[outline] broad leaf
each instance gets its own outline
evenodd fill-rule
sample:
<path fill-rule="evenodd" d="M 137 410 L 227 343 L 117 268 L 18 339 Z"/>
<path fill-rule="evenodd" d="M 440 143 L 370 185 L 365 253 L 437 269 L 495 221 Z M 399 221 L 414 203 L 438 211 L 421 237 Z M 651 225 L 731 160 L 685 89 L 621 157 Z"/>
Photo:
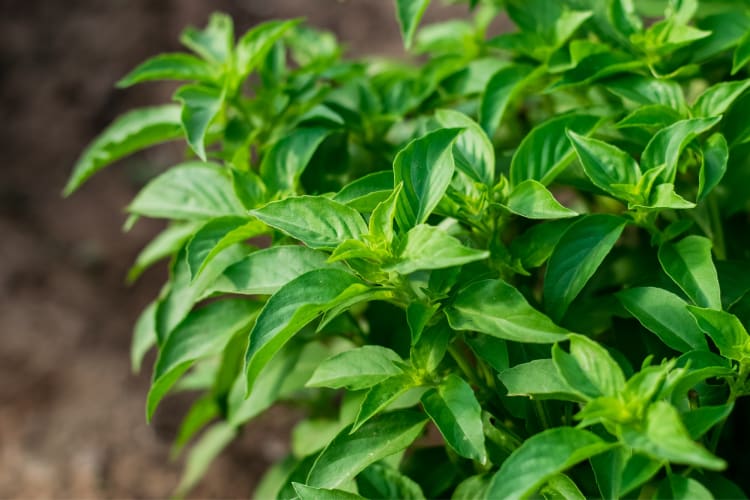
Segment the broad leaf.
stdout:
<path fill-rule="evenodd" d="M 461 265 L 484 259 L 490 256 L 488 251 L 475 249 L 465 246 L 458 240 L 437 227 L 424 224 L 419 224 L 409 230 L 395 250 L 396 260 L 393 264 L 387 266 L 383 269 L 391 270 L 404 274 L 408 274 L 418 270 L 437 269 Z"/>
<path fill-rule="evenodd" d="M 714 85 L 705 90 L 697 99 L 693 106 L 693 111 L 696 117 L 711 117 L 723 114 L 741 94 L 745 92 L 750 85 L 750 79 L 746 80 L 727 82 L 721 82 Z"/>
<path fill-rule="evenodd" d="M 354 239 L 369 231 L 361 215 L 355 210 L 325 197 L 317 196 L 304 196 L 287 198 L 266 205 L 250 212 L 266 224 L 285 233 L 301 241 L 311 248 L 324 249 L 332 249 L 345 240 Z"/>
<path fill-rule="evenodd" d="M 715 498 L 708 489 L 700 483 L 694 479 L 685 477 L 677 474 L 669 474 L 661 483 L 654 497 L 655 499 L 660 500 L 672 499 L 675 500 L 712 500 Z"/>
<path fill-rule="evenodd" d="M 143 82 L 159 80 L 177 80 L 196 81 L 204 83 L 212 83 L 217 76 L 217 72 L 207 62 L 189 54 L 179 53 L 168 53 L 159 55 L 149 59 L 137 67 L 116 83 L 118 88 L 125 88 Z"/>
<path fill-rule="evenodd" d="M 460 112 L 446 109 L 441 109 L 436 111 L 435 115 L 439 123 L 446 128 L 463 128 L 464 130 L 458 137 L 454 145 L 453 152 L 457 169 L 463 172 L 477 182 L 483 183 L 487 186 L 492 186 L 494 182 L 495 168 L 495 152 L 492 143 L 482 128 L 468 116 Z"/>
<path fill-rule="evenodd" d="M 712 428 L 730 416 L 734 407 L 733 403 L 716 406 L 703 406 L 694 409 L 681 415 L 687 431 L 693 439 L 699 439 Z"/>
<path fill-rule="evenodd" d="M 425 11 L 430 4 L 430 0 L 395 0 L 396 10 L 397 17 L 401 31 L 405 48 L 411 48 L 412 41 L 418 25 Z"/>
<path fill-rule="evenodd" d="M 84 151 L 77 161 L 69 180 L 64 190 L 64 196 L 71 194 L 93 175 L 106 166 L 123 157 L 140 150 L 156 144 L 176 139 L 182 136 L 180 117 L 180 107 L 175 105 L 165 105 L 156 107 L 137 109 L 120 116 L 103 131 Z"/>
<path fill-rule="evenodd" d="M 339 192 L 334 195 L 333 200 L 351 207 L 363 213 L 373 211 L 375 207 L 391 195 L 394 188 L 393 172 L 389 170 L 372 173 L 359 178 L 344 186 Z"/>
<path fill-rule="evenodd" d="M 570 353 L 568 354 L 561 350 L 557 344 L 553 350 L 553 356 L 554 362 L 563 379 L 571 386 L 590 397 L 609 396 L 614 396 L 621 392 L 625 385 L 625 379 L 621 368 L 604 347 L 585 336 L 575 334 L 570 336 Z"/>
<path fill-rule="evenodd" d="M 373 211 L 368 222 L 369 234 L 376 244 L 384 245 L 385 249 L 390 249 L 392 243 L 395 235 L 394 226 L 398 201 L 402 187 L 402 183 L 396 186 L 388 197 L 377 205 Z"/>
<path fill-rule="evenodd" d="M 712 242 L 707 238 L 693 235 L 685 237 L 677 243 L 665 243 L 659 248 L 658 255 L 659 262 L 666 273 L 685 293 L 697 306 L 719 309 L 722 307 L 720 289 L 717 272 L 711 257 Z"/>
<path fill-rule="evenodd" d="M 273 20 L 259 24 L 248 31 L 241 37 L 237 43 L 235 55 L 237 76 L 240 81 L 244 80 L 263 60 L 276 42 L 284 36 L 289 29 L 299 24 L 299 20 Z"/>
<path fill-rule="evenodd" d="M 531 219 L 552 219 L 574 217 L 578 214 L 574 211 L 565 207 L 558 202 L 550 191 L 545 188 L 543 184 L 534 180 L 526 180 L 517 185 L 511 193 L 506 205 L 509 210 L 514 213 L 523 217 Z"/>
<path fill-rule="evenodd" d="M 557 219 L 559 220 L 546 221 L 533 226 L 511 242 L 510 249 L 514 257 L 518 257 L 525 269 L 530 269 L 538 267 L 545 263 L 550 256 L 561 237 L 574 221 L 569 219 Z"/>
<path fill-rule="evenodd" d="M 553 319 L 558 320 L 562 319 L 568 307 L 596 271 L 617 241 L 626 224 L 625 220 L 619 217 L 603 214 L 596 214 L 583 217 L 570 226 L 558 242 L 550 258 L 544 280 L 544 295 L 546 307 Z"/>
<path fill-rule="evenodd" d="M 608 90 L 621 97 L 643 105 L 655 104 L 665 106 L 679 112 L 685 110 L 686 105 L 682 90 L 678 83 L 670 80 L 652 78 L 639 75 L 632 74 L 622 76 L 606 83 L 605 85 Z"/>
<path fill-rule="evenodd" d="M 479 116 L 479 122 L 489 137 L 493 136 L 495 131 L 502 121 L 506 109 L 511 100 L 515 97 L 529 80 L 532 73 L 532 67 L 524 65 L 513 65 L 501 69 L 490 79 L 481 97 Z"/>
<path fill-rule="evenodd" d="M 744 326 L 736 316 L 730 313 L 722 311 L 688 306 L 689 311 L 695 319 L 699 328 L 705 332 L 714 342 L 723 356 L 739 361 L 750 357 L 750 338 Z"/>
<path fill-rule="evenodd" d="M 391 377 L 375 385 L 367 391 L 352 426 L 352 432 L 355 432 L 364 424 L 377 415 L 385 410 L 400 397 L 417 386 L 414 379 L 409 373 L 403 373 Z"/>
<path fill-rule="evenodd" d="M 224 92 L 219 88 L 200 85 L 187 85 L 179 88 L 173 98 L 182 103 L 181 121 L 187 141 L 191 148 L 201 160 L 206 161 L 205 140 L 209 125 L 222 109 L 224 101 Z"/>
<path fill-rule="evenodd" d="M 201 227 L 193 236 L 187 246 L 187 256 L 190 273 L 193 280 L 197 277 L 211 260 L 222 251 L 235 244 L 267 232 L 266 226 L 261 222 L 242 217 L 229 216 L 212 219 Z"/>
<path fill-rule="evenodd" d="M 404 500 L 425 500 L 425 496 L 419 484 L 393 467 L 386 465 L 382 462 L 378 462 L 369 466 L 358 475 L 356 479 L 357 486 L 359 493 L 366 496 L 366 498 L 396 498 Z"/>
<path fill-rule="evenodd" d="M 320 128 L 298 128 L 275 143 L 271 147 L 264 155 L 260 167 L 260 175 L 271 193 L 294 193 L 297 189 L 300 177 L 308 165 L 313 155 L 321 143 L 330 133 L 330 129 Z"/>
<path fill-rule="evenodd" d="M 130 270 L 128 271 L 127 280 L 130 283 L 134 282 L 145 270 L 158 261 L 162 259 L 177 253 L 193 234 L 197 229 L 198 225 L 191 223 L 178 223 L 173 224 L 168 227 L 147 244 L 139 254 Z"/>
<path fill-rule="evenodd" d="M 402 369 L 398 367 L 396 363 L 401 362 L 400 356 L 390 349 L 384 347 L 367 345 L 338 354 L 324 361 L 315 371 L 306 385 L 313 387 L 327 387 L 336 389 L 345 387 L 350 390 L 359 390 L 371 387 L 391 377 L 402 373 Z"/>
<path fill-rule="evenodd" d="M 508 396 L 527 396 L 536 399 L 553 399 L 583 402 L 587 399 L 564 380 L 560 374 L 552 359 L 540 359 L 516 365 L 499 373 L 498 377 L 508 390 Z"/>
<path fill-rule="evenodd" d="M 508 340 L 529 343 L 550 343 L 565 340 L 569 332 L 553 323 L 547 316 L 532 307 L 518 290 L 502 280 L 484 280 L 472 284 L 460 291 L 445 312 L 451 326 L 457 330 L 471 330 Z"/>
<path fill-rule="evenodd" d="M 356 500 L 365 498 L 356 494 L 338 489 L 334 489 L 316 488 L 295 482 L 292 485 L 300 500 Z"/>

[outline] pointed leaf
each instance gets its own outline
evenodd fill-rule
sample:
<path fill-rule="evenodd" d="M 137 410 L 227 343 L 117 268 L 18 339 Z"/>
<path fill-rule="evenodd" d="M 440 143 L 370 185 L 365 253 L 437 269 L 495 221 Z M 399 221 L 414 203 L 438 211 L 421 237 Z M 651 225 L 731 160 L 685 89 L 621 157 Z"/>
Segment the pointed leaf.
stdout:
<path fill-rule="evenodd" d="M 418 270 L 437 269 L 462 265 L 489 257 L 489 252 L 471 248 L 465 246 L 458 240 L 437 227 L 424 224 L 419 224 L 408 231 L 396 250 L 396 263 L 384 267 L 385 270 L 391 270 L 404 274 L 408 274 Z"/>
<path fill-rule="evenodd" d="M 703 156 L 703 162 L 699 174 L 698 201 L 704 199 L 719 183 L 726 172 L 729 156 L 729 148 L 726 140 L 723 135 L 716 133 L 709 137 L 702 146 Z"/>
<path fill-rule="evenodd" d="M 608 90 L 621 97 L 642 105 L 662 105 L 679 112 L 686 108 L 685 99 L 680 85 L 674 81 L 632 74 L 627 74 L 606 83 L 605 85 Z"/>
<path fill-rule="evenodd" d="M 411 375 L 407 373 L 403 373 L 391 377 L 379 383 L 368 390 L 362 402 L 359 410 L 352 426 L 352 432 L 356 432 L 359 428 L 371 419 L 388 408 L 388 406 L 408 391 L 416 387 L 415 382 Z"/>
<path fill-rule="evenodd" d="M 295 482 L 292 485 L 300 500 L 356 500 L 365 498 L 355 494 L 343 490 L 335 489 L 316 488 Z"/>
<path fill-rule="evenodd" d="M 268 189 L 272 193 L 292 193 L 296 191 L 300 177 L 308 165 L 314 153 L 325 138 L 332 132 L 328 129 L 322 128 L 298 128 L 275 143 L 271 147 L 264 155 L 260 167 L 260 175 Z"/>
<path fill-rule="evenodd" d="M 345 387 L 350 390 L 359 390 L 371 387 L 393 376 L 400 374 L 404 371 L 395 364 L 402 361 L 399 355 L 390 349 L 381 346 L 367 345 L 355 349 L 343 352 L 325 360 L 319 365 L 306 385 L 310 387 L 327 387 L 336 389 Z"/>
<path fill-rule="evenodd" d="M 441 109 L 436 111 L 435 115 L 439 123 L 446 128 L 463 128 L 464 130 L 458 137 L 454 145 L 454 156 L 456 164 L 456 168 L 463 172 L 477 182 L 490 186 L 494 185 L 495 165 L 495 152 L 492 143 L 482 128 L 465 114 L 454 110 Z"/>
<path fill-rule="evenodd" d="M 291 28 L 299 24 L 300 20 L 272 20 L 257 25 L 243 35 L 237 43 L 236 50 L 236 67 L 237 75 L 240 80 L 244 80 L 264 59 L 275 43 Z"/>
<path fill-rule="evenodd" d="M 704 331 L 714 342 L 722 355 L 730 359 L 741 360 L 750 357 L 750 338 L 745 328 L 738 318 L 733 314 L 727 312 L 690 306 L 688 306 L 688 309 L 695 319 L 700 329 Z"/>
<path fill-rule="evenodd" d="M 197 229 L 198 225 L 190 223 L 183 224 L 173 224 L 168 227 L 147 244 L 139 254 L 130 270 L 128 271 L 127 280 L 130 283 L 134 282 L 145 270 L 158 261 L 162 259 L 177 253 L 193 234 Z"/>
<path fill-rule="evenodd" d="M 660 247 L 658 253 L 659 262 L 666 273 L 685 293 L 697 306 L 722 309 L 721 295 L 717 272 L 711 257 L 712 242 L 708 238 L 692 235 L 684 238 L 676 244 L 667 242 Z"/>
<path fill-rule="evenodd" d="M 201 160 L 206 161 L 205 139 L 208 128 L 213 119 L 219 114 L 224 102 L 224 92 L 218 88 L 200 85 L 186 85 L 179 88 L 173 98 L 182 103 L 181 121 L 187 141 L 191 148 Z"/>
<path fill-rule="evenodd" d="M 750 33 L 746 33 L 740 40 L 734 52 L 733 56 L 732 75 L 736 74 L 736 73 L 750 62 Z"/>
<path fill-rule="evenodd" d="M 502 122 L 503 116 L 508 105 L 529 80 L 532 70 L 531 66 L 521 65 L 513 65 L 501 69 L 490 79 L 481 97 L 479 116 L 479 122 L 489 137 L 493 136 L 496 129 Z"/>
<path fill-rule="evenodd" d="M 430 0 L 395 0 L 396 10 L 397 17 L 401 31 L 405 48 L 409 49 L 412 45 L 412 41 L 418 25 L 425 11 L 430 4 Z"/>
<path fill-rule="evenodd" d="M 385 243 L 386 248 L 390 248 L 395 235 L 394 228 L 394 223 L 396 215 L 398 201 L 403 185 L 399 183 L 387 198 L 378 204 L 373 211 L 368 222 L 369 234 L 376 242 Z"/>
<path fill-rule="evenodd" d="M 668 499 L 677 500 L 714 500 L 714 497 L 708 489 L 700 483 L 694 479 L 685 477 L 677 474 L 669 474 L 660 484 L 658 489 L 654 497 L 655 500 L 664 500 Z"/>
<path fill-rule="evenodd" d="M 517 185 L 513 190 L 510 195 L 507 202 L 507 208 L 512 212 L 518 215 L 531 219 L 552 219 L 574 217 L 578 215 L 577 213 L 560 204 L 553 195 L 544 185 L 534 180 L 526 180 Z"/>
<path fill-rule="evenodd" d="M 139 373 L 145 354 L 157 343 L 156 324 L 156 302 L 151 302 L 141 313 L 135 325 L 133 334 L 130 354 L 131 360 L 131 368 L 134 373 Z"/>
<path fill-rule="evenodd" d="M 195 81 L 203 83 L 212 83 L 217 76 L 216 72 L 207 62 L 189 54 L 181 53 L 172 53 L 168 54 L 162 54 L 149 59 L 137 67 L 116 83 L 118 88 L 125 88 L 143 82 L 159 80 L 178 80 Z"/>
<path fill-rule="evenodd" d="M 185 46 L 189 48 L 208 61 L 215 63 L 222 64 L 228 60 L 232 52 L 234 41 L 234 37 L 233 24 L 232 20 L 228 15 L 220 13 L 213 13 L 205 29 L 201 30 L 191 27 L 187 28 L 181 35 L 180 40 Z"/>
<path fill-rule="evenodd" d="M 190 273 L 193 280 L 197 277 L 211 260 L 223 250 L 237 243 L 243 242 L 250 238 L 264 233 L 268 230 L 263 223 L 243 217 L 230 216 L 212 219 L 201 227 L 193 236 L 187 246 L 187 256 Z"/>
<path fill-rule="evenodd" d="M 561 376 L 552 359 L 540 359 L 517 365 L 503 371 L 498 376 L 508 391 L 508 396 L 525 396 L 540 400 L 547 399 L 553 399 L 580 402 L 585 402 L 586 398 L 566 382 Z"/>
<path fill-rule="evenodd" d="M 693 106 L 693 111 L 696 117 L 711 117 L 723 114 L 741 94 L 745 92 L 750 85 L 750 79 L 738 81 L 721 82 L 714 85 L 705 90 L 697 99 Z"/>

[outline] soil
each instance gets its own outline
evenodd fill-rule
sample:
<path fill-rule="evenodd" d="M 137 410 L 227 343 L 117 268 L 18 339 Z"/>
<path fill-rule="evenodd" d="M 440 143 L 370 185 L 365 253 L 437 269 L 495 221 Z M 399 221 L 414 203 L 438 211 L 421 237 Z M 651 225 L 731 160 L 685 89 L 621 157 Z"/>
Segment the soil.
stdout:
<path fill-rule="evenodd" d="M 333 30 L 356 52 L 401 54 L 401 44 L 390 0 L 212 0 L 0 0 L 0 141 L 3 163 L 0 177 L 0 498 L 38 498 L 167 497 L 177 483 L 183 464 L 169 461 L 169 447 L 179 421 L 193 394 L 168 398 L 152 425 L 145 424 L 144 406 L 149 380 L 148 368 L 137 376 L 130 373 L 128 354 L 131 328 L 140 310 L 155 296 L 166 275 L 163 265 L 151 270 L 133 287 L 123 284 L 126 271 L 139 250 L 162 227 L 158 221 L 141 221 L 126 235 L 121 230 L 125 217 L 122 209 L 146 179 L 177 160 L 180 150 L 159 148 L 119 163 L 66 201 L 59 194 L 80 151 L 113 117 L 133 107 L 170 101 L 173 85 L 150 84 L 128 91 L 114 90 L 113 83 L 139 62 L 158 52 L 178 50 L 178 33 L 187 25 L 203 26 L 212 10 L 222 10 L 234 16 L 238 33 L 267 18 L 306 16 L 311 24 Z M 286 408 L 276 408 L 255 423 L 212 466 L 208 475 L 191 496 L 205 498 L 247 498 L 268 465 L 286 453 L 288 433 L 297 416 Z"/>

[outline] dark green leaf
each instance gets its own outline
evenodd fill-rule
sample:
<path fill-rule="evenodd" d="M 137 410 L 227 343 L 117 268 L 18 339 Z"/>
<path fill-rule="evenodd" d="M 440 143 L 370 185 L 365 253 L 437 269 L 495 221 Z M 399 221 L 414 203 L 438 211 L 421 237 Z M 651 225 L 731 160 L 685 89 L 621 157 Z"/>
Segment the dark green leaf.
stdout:
<path fill-rule="evenodd" d="M 352 432 L 356 432 L 360 427 L 377 415 L 382 412 L 392 403 L 408 391 L 416 387 L 415 381 L 409 373 L 403 373 L 388 378 L 369 389 L 365 396 L 352 427 Z"/>
<path fill-rule="evenodd" d="M 328 129 L 322 128 L 298 128 L 273 144 L 263 157 L 260 167 L 260 175 L 268 189 L 273 193 L 292 193 L 297 190 L 300 177 L 308 165 L 313 155 L 323 140 L 332 132 Z"/>
<path fill-rule="evenodd" d="M 335 489 L 315 488 L 295 482 L 293 484 L 294 489 L 300 500 L 350 500 L 363 499 L 364 497 L 343 490 Z"/>
<path fill-rule="evenodd" d="M 693 106 L 693 111 L 696 117 L 711 117 L 723 114 L 741 94 L 745 92 L 750 85 L 750 79 L 746 80 L 727 82 L 721 82 L 714 85 L 705 90 L 697 99 Z"/>
<path fill-rule="evenodd" d="M 670 80 L 652 78 L 639 75 L 632 74 L 621 76 L 605 84 L 606 88 L 615 94 L 621 97 L 643 105 L 653 104 L 666 106 L 679 113 L 686 109 L 686 105 L 682 90 L 679 84 Z"/>
<path fill-rule="evenodd" d="M 750 32 L 741 38 L 734 52 L 733 56 L 732 75 L 736 74 L 736 73 L 750 62 Z"/>
<path fill-rule="evenodd" d="M 425 500 L 425 496 L 418 484 L 407 476 L 401 473 L 397 469 L 385 465 L 381 462 L 370 465 L 358 475 L 356 481 L 359 492 L 367 498 L 397 498 L 401 500 Z"/>
<path fill-rule="evenodd" d="M 561 376 L 552 359 L 540 359 L 516 365 L 499 373 L 499 378 L 508 390 L 508 396 L 528 396 L 537 399 L 553 399 L 583 402 L 587 399 L 567 383 Z"/>
<path fill-rule="evenodd" d="M 461 128 L 465 130 L 457 137 L 453 150 L 456 167 L 477 182 L 490 186 L 494 185 L 495 165 L 495 152 L 492 143 L 482 128 L 468 116 L 460 112 L 446 109 L 441 109 L 436 111 L 435 115 L 439 123 L 446 128 Z"/>
<path fill-rule="evenodd" d="M 727 142 L 723 135 L 716 133 L 709 137 L 702 147 L 703 157 L 703 162 L 699 174 L 698 196 L 697 197 L 698 201 L 702 200 L 706 196 L 718 185 L 726 172 L 729 155 L 729 150 Z"/>
<path fill-rule="evenodd" d="M 721 295 L 717 272 L 711 257 L 712 241 L 704 237 L 692 235 L 684 238 L 677 243 L 665 243 L 659 248 L 658 255 L 659 262 L 666 273 L 685 293 L 696 305 L 717 309 L 722 309 Z"/>
<path fill-rule="evenodd" d="M 729 417 L 734 407 L 733 403 L 716 406 L 703 406 L 692 410 L 682 415 L 683 420 L 686 428 L 691 437 L 696 440 L 700 439 L 703 435 L 720 422 Z"/>
<path fill-rule="evenodd" d="M 501 69 L 490 79 L 481 97 L 479 116 L 479 121 L 488 136 L 492 137 L 495 131 L 502 121 L 506 109 L 511 100 L 518 94 L 529 80 L 532 73 L 532 67 L 524 65 L 512 65 Z"/>
<path fill-rule="evenodd" d="M 713 495 L 701 484 L 696 480 L 675 474 L 669 474 L 661 483 L 654 497 L 655 500 L 714 500 Z"/>
<path fill-rule="evenodd" d="M 574 221 L 567 219 L 559 219 L 561 220 L 546 221 L 532 227 L 511 242 L 510 249 L 513 255 L 520 258 L 522 264 L 525 269 L 530 269 L 538 267 L 545 263 L 551 255 L 555 247 L 562 236 Z"/>
<path fill-rule="evenodd" d="M 400 356 L 390 349 L 384 347 L 367 345 L 338 354 L 324 361 L 315 371 L 306 385 L 312 387 L 347 388 L 351 390 L 359 390 L 371 387 L 391 377 L 402 373 L 402 369 L 398 367 L 396 363 L 401 362 Z"/>

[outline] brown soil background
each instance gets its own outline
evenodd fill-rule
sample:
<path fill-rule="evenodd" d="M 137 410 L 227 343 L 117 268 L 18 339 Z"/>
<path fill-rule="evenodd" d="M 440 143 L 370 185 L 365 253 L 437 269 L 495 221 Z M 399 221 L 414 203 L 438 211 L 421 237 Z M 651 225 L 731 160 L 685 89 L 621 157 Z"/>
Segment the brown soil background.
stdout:
<path fill-rule="evenodd" d="M 267 18 L 306 16 L 311 24 L 335 31 L 354 53 L 403 55 L 390 0 L 0 0 L 0 315 L 0 498 L 147 498 L 168 496 L 178 481 L 182 463 L 169 462 L 169 446 L 191 395 L 179 396 L 166 401 L 151 426 L 145 425 L 144 405 L 153 353 L 140 376 L 131 375 L 128 356 L 131 328 L 140 310 L 155 296 L 166 275 L 163 265 L 149 271 L 134 287 L 124 286 L 124 277 L 133 258 L 162 225 L 156 221 L 142 221 L 128 234 L 121 232 L 124 206 L 148 177 L 176 161 L 180 151 L 159 148 L 122 162 L 100 175 L 67 201 L 60 198 L 61 189 L 81 149 L 116 116 L 132 107 L 169 101 L 173 85 L 149 84 L 127 91 L 115 90 L 113 84 L 140 61 L 158 52 L 179 50 L 178 33 L 187 25 L 203 26 L 212 10 L 221 10 L 234 16 L 238 34 Z M 296 416 L 282 407 L 256 422 L 211 468 L 207 477 L 190 496 L 204 498 L 248 497 L 266 467 L 285 453 L 287 437 Z M 443 16 L 447 11 L 436 5 L 427 17 Z"/>

